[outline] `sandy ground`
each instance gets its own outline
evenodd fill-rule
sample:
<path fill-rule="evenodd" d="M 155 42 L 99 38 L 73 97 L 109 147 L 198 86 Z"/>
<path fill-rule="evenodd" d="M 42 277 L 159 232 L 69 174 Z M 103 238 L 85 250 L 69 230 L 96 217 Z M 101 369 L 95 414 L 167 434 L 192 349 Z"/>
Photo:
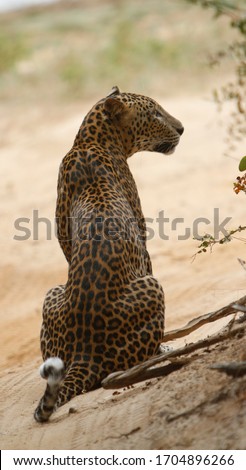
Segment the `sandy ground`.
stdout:
<path fill-rule="evenodd" d="M 20 109 L 1 110 L 1 152 L 0 159 L 1 185 L 0 189 L 1 219 L 0 247 L 1 251 L 0 291 L 1 371 L 1 435 L 1 449 L 152 449 L 173 448 L 204 449 L 246 448 L 245 418 L 246 379 L 233 380 L 208 369 L 208 364 L 241 358 L 245 348 L 245 338 L 239 338 L 202 352 L 196 361 L 182 370 L 160 380 L 155 379 L 119 393 L 100 389 L 72 400 L 77 413 L 68 415 L 70 403 L 58 411 L 47 425 L 39 425 L 33 421 L 32 413 L 44 389 L 44 382 L 39 378 L 38 367 L 41 361 L 39 349 L 39 334 L 43 298 L 48 288 L 66 281 L 67 266 L 54 233 L 54 216 L 58 167 L 63 156 L 70 148 L 85 111 L 90 107 L 85 105 L 81 109 L 26 109 L 24 116 Z M 238 257 L 245 259 L 245 244 L 236 240 L 224 246 L 215 247 L 213 253 L 199 255 L 192 264 L 192 256 L 197 250 L 198 242 L 192 240 L 197 228 L 199 234 L 212 233 L 216 224 L 214 208 L 219 208 L 219 224 L 231 216 L 227 229 L 236 227 L 244 221 L 244 195 L 234 195 L 231 185 L 237 175 L 238 159 L 223 157 L 224 144 L 223 140 L 226 115 L 218 115 L 214 105 L 208 98 L 185 97 L 177 99 L 168 99 L 163 104 L 166 109 L 182 121 L 185 127 L 185 133 L 175 154 L 169 157 L 153 154 L 138 154 L 131 158 L 130 165 L 138 186 L 144 213 L 150 219 L 156 219 L 161 210 L 170 221 L 165 223 L 164 230 L 167 240 L 161 238 L 156 220 L 149 220 L 148 227 L 156 231 L 148 243 L 155 273 L 165 289 L 167 310 L 166 330 L 179 327 L 195 316 L 214 310 L 245 294 L 245 274 L 237 261 Z M 205 327 L 186 341 L 190 341 L 215 332 L 222 326 L 222 322 Z M 172 420 L 168 418 L 191 409 L 187 416 Z M 228 391 L 223 400 L 215 400 L 222 389 Z M 180 239 L 189 228 L 190 236 L 185 240 Z M 174 218 L 185 219 L 181 222 L 175 225 Z M 26 240 L 17 240 L 26 234 Z"/>

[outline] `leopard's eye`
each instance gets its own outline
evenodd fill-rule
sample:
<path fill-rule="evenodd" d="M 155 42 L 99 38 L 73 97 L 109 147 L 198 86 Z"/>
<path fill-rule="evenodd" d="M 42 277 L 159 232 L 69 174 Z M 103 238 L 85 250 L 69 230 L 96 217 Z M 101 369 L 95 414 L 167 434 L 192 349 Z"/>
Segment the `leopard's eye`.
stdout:
<path fill-rule="evenodd" d="M 163 117 L 161 113 L 157 110 L 155 112 L 155 117 L 160 118 L 162 118 Z"/>

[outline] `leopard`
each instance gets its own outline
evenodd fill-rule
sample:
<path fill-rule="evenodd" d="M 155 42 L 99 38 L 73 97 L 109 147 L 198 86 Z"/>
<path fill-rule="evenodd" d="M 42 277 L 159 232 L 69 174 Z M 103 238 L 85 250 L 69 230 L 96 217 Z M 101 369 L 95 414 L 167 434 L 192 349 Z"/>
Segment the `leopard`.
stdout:
<path fill-rule="evenodd" d="M 153 99 L 140 94 L 122 92 L 116 85 L 108 95 L 97 102 L 84 118 L 76 136 L 72 147 L 61 162 L 58 176 L 56 214 L 57 238 L 68 264 L 67 282 L 49 290 L 44 300 L 40 340 L 43 363 L 40 368 L 40 374 L 47 382 L 44 393 L 34 413 L 37 422 L 47 422 L 55 410 L 76 396 L 100 387 L 103 380 L 112 372 L 126 370 L 158 354 L 164 336 L 165 303 L 164 292 L 160 282 L 153 276 L 151 260 L 147 248 L 147 229 L 137 188 L 127 160 L 137 152 L 149 151 L 169 155 L 174 152 L 184 130 L 182 123 L 166 111 Z"/>

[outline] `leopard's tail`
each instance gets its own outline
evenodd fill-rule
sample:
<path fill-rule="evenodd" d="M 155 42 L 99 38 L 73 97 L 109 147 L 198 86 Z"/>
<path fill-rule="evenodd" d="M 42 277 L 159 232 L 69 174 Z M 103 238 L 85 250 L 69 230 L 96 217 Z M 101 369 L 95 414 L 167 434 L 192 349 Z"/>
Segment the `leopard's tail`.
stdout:
<path fill-rule="evenodd" d="M 38 407 L 36 409 L 34 414 L 34 418 L 39 422 L 46 422 L 50 416 L 56 408 L 58 396 L 65 373 L 65 369 L 63 361 L 57 357 L 47 359 L 41 366 L 40 369 L 40 373 L 41 377 L 47 380 L 47 384 L 45 392 L 39 403 Z"/>

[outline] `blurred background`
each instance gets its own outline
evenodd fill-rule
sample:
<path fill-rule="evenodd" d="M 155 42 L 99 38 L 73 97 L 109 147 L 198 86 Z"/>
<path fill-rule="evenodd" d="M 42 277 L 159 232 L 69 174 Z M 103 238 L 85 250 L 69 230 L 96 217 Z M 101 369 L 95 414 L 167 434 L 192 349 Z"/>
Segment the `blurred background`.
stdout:
<path fill-rule="evenodd" d="M 213 11 L 207 11 L 181 0 L 76 0 L 59 1 L 43 0 L 0 0 L 0 71 L 1 75 L 0 88 L 1 101 L 30 104 L 47 101 L 73 101 L 100 98 L 115 84 L 125 90 L 165 97 L 174 94 L 182 94 L 184 90 L 201 91 L 211 83 L 230 73 L 231 64 L 225 61 L 214 75 L 208 66 L 209 56 L 230 41 L 237 33 L 229 28 L 227 18 L 213 21 Z"/>
<path fill-rule="evenodd" d="M 244 222 L 244 194 L 233 194 L 233 183 L 238 173 L 238 164 L 245 151 L 244 141 L 226 157 L 228 146 L 226 130 L 233 110 L 230 104 L 225 104 L 220 114 L 214 100 L 216 91 L 235 78 L 235 57 L 232 53 L 217 61 L 218 51 L 229 49 L 232 42 L 240 39 L 238 29 L 230 26 L 231 15 L 215 17 L 216 9 L 204 8 L 184 0 L 66 0 L 56 1 L 0 0 L 0 205 L 1 221 L 0 244 L 1 258 L 0 281 L 0 298 L 1 364 L 7 367 L 26 362 L 30 357 L 40 362 L 39 335 L 43 299 L 47 290 L 67 280 L 67 265 L 56 238 L 54 221 L 57 176 L 61 160 L 71 147 L 84 115 L 97 100 L 107 95 L 115 84 L 123 91 L 141 93 L 157 100 L 172 114 L 184 124 L 185 132 L 173 157 L 147 153 L 132 157 L 129 163 L 138 187 L 145 217 L 156 219 L 163 209 L 170 221 L 165 230 L 169 240 L 162 240 L 155 225 L 155 236 L 148 243 L 155 274 L 165 288 L 167 307 L 166 324 L 168 329 L 179 327 L 195 316 L 208 312 L 243 295 L 245 287 L 245 274 L 236 257 L 245 258 L 245 244 L 237 239 L 225 246 L 214 247 L 213 253 L 202 253 L 192 262 L 198 243 L 192 230 L 194 221 L 201 217 L 210 220 L 209 226 L 203 223 L 199 228 L 201 236 L 214 230 L 214 208 L 219 208 L 220 222 L 229 217 L 228 229 L 233 229 Z M 31 235 L 22 241 L 16 240 L 16 236 L 24 236 L 16 224 L 21 217 L 21 225 Z M 175 231 L 171 224 L 174 218 L 183 218 L 184 222 Z M 190 230 L 189 240 L 181 240 L 187 226 Z M 230 1 L 230 5 L 245 5 L 243 1 Z"/>

